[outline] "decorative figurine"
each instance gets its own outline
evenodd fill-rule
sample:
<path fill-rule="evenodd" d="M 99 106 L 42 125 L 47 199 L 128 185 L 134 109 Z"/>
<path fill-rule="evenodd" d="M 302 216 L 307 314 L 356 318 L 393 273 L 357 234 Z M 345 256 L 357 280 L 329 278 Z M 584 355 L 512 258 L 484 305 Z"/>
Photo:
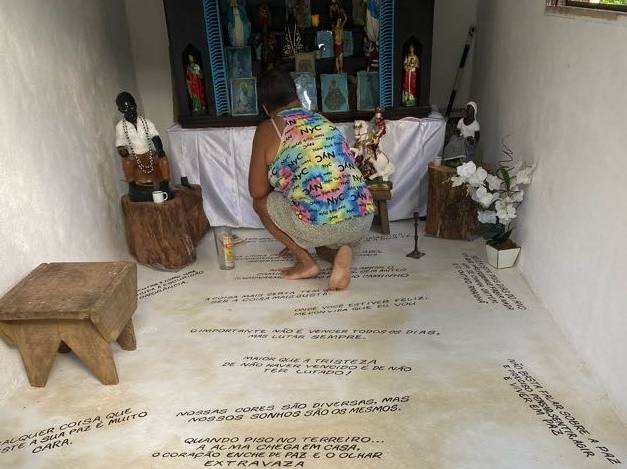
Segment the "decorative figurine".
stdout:
<path fill-rule="evenodd" d="M 188 54 L 188 60 L 189 62 L 186 69 L 186 79 L 188 95 L 190 99 L 192 111 L 194 113 L 206 113 L 206 104 L 204 84 L 201 68 L 192 54 Z"/>
<path fill-rule="evenodd" d="M 376 150 L 377 149 L 381 139 L 386 133 L 386 124 L 383 116 L 381 107 L 376 106 L 375 110 L 375 114 L 372 121 L 373 129 L 373 135 L 372 142 Z"/>
<path fill-rule="evenodd" d="M 419 59 L 415 52 L 415 45 L 410 42 L 408 52 L 403 61 L 403 76 L 402 95 L 401 102 L 403 106 L 416 106 L 418 101 L 417 96 L 418 73 L 420 65 Z"/>
<path fill-rule="evenodd" d="M 446 161 L 458 159 L 463 159 L 466 161 L 472 161 L 480 138 L 480 127 L 479 123 L 476 119 L 477 111 L 477 104 L 472 101 L 467 103 L 463 113 L 463 117 L 459 119 L 457 126 L 458 134 L 452 136 L 444 149 L 443 158 Z"/>
<path fill-rule="evenodd" d="M 346 17 L 346 14 L 343 8 L 339 3 L 338 0 L 330 0 L 329 9 L 329 18 L 331 27 L 334 27 L 337 21 L 337 19 L 343 16 Z"/>
<path fill-rule="evenodd" d="M 352 18 L 354 26 L 361 26 L 361 27 L 365 26 L 366 22 L 367 0 L 352 0 Z"/>
<path fill-rule="evenodd" d="M 410 253 L 405 256 L 408 257 L 418 259 L 424 256 L 426 253 L 420 251 L 419 249 L 420 241 L 422 241 L 423 234 L 424 234 L 422 230 L 420 230 L 420 237 L 419 234 L 419 213 L 415 211 L 413 215 L 414 221 L 414 232 L 415 230 L 414 239 L 414 250 Z"/>
<path fill-rule="evenodd" d="M 247 16 L 245 8 L 239 5 L 237 0 L 231 0 L 231 6 L 227 10 L 227 26 L 229 39 L 233 47 L 242 47 L 247 45 L 251 32 L 250 27 L 250 22 Z"/>
<path fill-rule="evenodd" d="M 371 186 L 383 186 L 388 189 L 392 189 L 392 184 L 389 178 L 395 169 L 394 165 L 389 158 L 379 147 L 380 138 L 385 134 L 385 130 L 381 131 L 381 128 L 371 131 L 369 123 L 365 121 L 356 121 L 354 125 L 355 141 L 356 147 L 351 149 L 355 155 L 356 160 L 363 175 L 369 180 L 368 184 Z"/>
<path fill-rule="evenodd" d="M 342 9 L 336 19 L 332 29 L 333 41 L 333 47 L 335 58 L 335 74 L 343 73 L 344 42 L 344 26 L 347 20 L 347 16 L 343 9 Z"/>
<path fill-rule="evenodd" d="M 256 21 L 258 29 L 262 31 L 265 35 L 272 24 L 272 15 L 270 7 L 267 0 L 262 0 L 256 12 Z"/>
<path fill-rule="evenodd" d="M 174 192 L 170 190 L 169 184 L 170 176 L 170 167 L 164 151 L 162 142 L 154 124 L 142 115 L 138 115 L 136 102 L 133 96 L 127 92 L 121 92 L 116 98 L 116 105 L 124 117 L 116 124 L 116 137 L 115 144 L 118 152 L 122 159 L 122 164 L 125 178 L 129 185 L 129 199 L 134 202 L 153 201 L 152 192 L 157 189 L 166 192 L 170 200 L 174 197 Z"/>
<path fill-rule="evenodd" d="M 378 48 L 379 34 L 379 18 L 380 0 L 368 0 L 366 19 L 366 33 L 368 41 L 368 49 L 367 54 L 368 60 L 367 71 L 376 71 L 379 67 L 379 52 Z"/>
<path fill-rule="evenodd" d="M 311 9 L 311 5 L 310 0 L 294 0 L 294 14 L 297 24 L 300 29 L 304 29 L 309 27 L 312 21 Z"/>
<path fill-rule="evenodd" d="M 272 34 L 269 33 L 262 36 L 262 65 L 264 72 L 273 68 L 276 60 L 276 37 Z"/>
<path fill-rule="evenodd" d="M 298 28 L 295 22 L 290 22 L 285 29 L 285 36 L 283 52 L 283 57 L 295 57 L 299 53 L 303 51 L 303 46 L 300 33 Z"/>

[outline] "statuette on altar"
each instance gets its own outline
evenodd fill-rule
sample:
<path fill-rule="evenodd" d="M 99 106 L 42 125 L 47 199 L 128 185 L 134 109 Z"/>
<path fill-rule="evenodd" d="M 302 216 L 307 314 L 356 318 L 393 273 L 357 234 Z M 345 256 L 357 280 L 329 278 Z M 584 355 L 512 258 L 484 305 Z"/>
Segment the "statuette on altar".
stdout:
<path fill-rule="evenodd" d="M 335 18 L 332 30 L 333 46 L 335 58 L 335 74 L 343 73 L 344 43 L 344 29 L 347 19 L 345 11 L 341 9 L 337 17 Z"/>
<path fill-rule="evenodd" d="M 204 86 L 204 82 L 201 69 L 195 58 L 192 54 L 188 54 L 188 63 L 186 71 L 186 82 L 188 94 L 190 100 L 193 113 L 206 113 L 206 102 Z"/>
<path fill-rule="evenodd" d="M 136 102 L 133 96 L 127 92 L 121 92 L 116 99 L 116 104 L 123 117 L 116 125 L 116 139 L 115 144 L 118 152 L 122 159 L 122 165 L 125 178 L 129 185 L 129 199 L 134 202 L 153 201 L 152 192 L 157 189 L 167 193 L 170 200 L 175 196 L 169 185 L 170 175 L 170 169 L 168 160 L 163 149 L 163 145 L 154 123 L 142 115 L 138 115 Z"/>
<path fill-rule="evenodd" d="M 418 88 L 419 76 L 420 60 L 416 53 L 416 48 L 414 43 L 410 43 L 408 47 L 408 51 L 403 60 L 403 72 L 402 93 L 401 102 L 403 106 L 416 106 L 418 103 Z"/>
<path fill-rule="evenodd" d="M 375 117 L 371 123 L 361 120 L 355 121 L 354 125 L 355 141 L 354 145 L 351 149 L 355 156 L 356 162 L 361 172 L 368 181 L 368 186 L 383 186 L 389 189 L 393 188 L 389 177 L 393 174 L 395 168 L 389 157 L 382 151 L 379 144 L 386 132 L 385 123 L 381 110 L 378 107 Z"/>

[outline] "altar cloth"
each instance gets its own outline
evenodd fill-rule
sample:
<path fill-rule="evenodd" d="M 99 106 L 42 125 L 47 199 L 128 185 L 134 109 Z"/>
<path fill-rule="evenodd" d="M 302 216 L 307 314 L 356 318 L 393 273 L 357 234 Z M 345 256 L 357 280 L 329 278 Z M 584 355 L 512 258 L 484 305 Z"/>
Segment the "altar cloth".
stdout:
<path fill-rule="evenodd" d="M 190 182 L 202 186 L 205 212 L 212 226 L 224 226 L 258 228 L 263 227 L 252 207 L 252 201 L 248 191 L 248 170 L 255 127 L 184 129 L 177 124 L 168 129 L 171 168 L 177 182 L 181 176 L 187 176 Z M 391 178 L 394 184 L 393 197 L 388 203 L 389 216 L 391 221 L 411 218 L 417 210 L 422 217 L 426 215 L 428 188 L 427 168 L 430 161 L 442 152 L 445 134 L 445 121 L 440 115 L 421 119 L 411 117 L 387 122 L 387 132 L 381 143 L 381 147 L 397 168 Z M 339 123 L 338 125 L 350 143 L 354 142 L 353 123 Z"/>

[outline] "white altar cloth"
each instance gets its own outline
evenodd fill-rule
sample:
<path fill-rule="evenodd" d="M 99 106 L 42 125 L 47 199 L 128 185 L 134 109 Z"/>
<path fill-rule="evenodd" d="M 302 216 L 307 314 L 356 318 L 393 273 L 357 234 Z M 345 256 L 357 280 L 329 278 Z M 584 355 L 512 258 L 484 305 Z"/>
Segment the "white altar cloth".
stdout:
<path fill-rule="evenodd" d="M 184 129 L 175 124 L 168 129 L 171 165 L 174 180 L 178 181 L 181 176 L 187 176 L 190 183 L 202 185 L 205 212 L 212 226 L 225 226 L 258 228 L 263 226 L 253 210 L 247 182 L 252 143 L 255 127 Z M 387 122 L 387 132 L 380 146 L 391 158 L 396 167 L 392 179 L 394 187 L 388 206 L 390 220 L 410 219 L 416 210 L 422 216 L 426 215 L 428 187 L 427 165 L 432 159 L 441 153 L 445 135 L 445 121 L 440 115 L 422 119 L 408 118 Z M 339 126 L 351 144 L 354 140 L 352 123 L 340 123 Z"/>

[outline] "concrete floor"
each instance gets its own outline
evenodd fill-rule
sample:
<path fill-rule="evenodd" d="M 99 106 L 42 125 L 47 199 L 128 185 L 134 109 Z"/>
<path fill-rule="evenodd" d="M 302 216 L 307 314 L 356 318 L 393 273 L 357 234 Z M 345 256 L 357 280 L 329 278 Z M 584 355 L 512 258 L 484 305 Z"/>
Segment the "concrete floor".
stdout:
<path fill-rule="evenodd" d="M 353 283 L 347 292 L 325 292 L 327 268 L 317 280 L 287 282 L 277 276 L 287 262 L 277 257 L 279 246 L 262 231 L 238 230 L 248 243 L 238 246 L 236 270 L 218 271 L 211 234 L 199 245 L 197 263 L 174 274 L 139 268 L 140 302 L 134 318 L 138 342 L 138 351 L 126 352 L 113 345 L 121 384 L 105 387 L 70 354 L 59 355 L 45 389 L 31 388 L 26 381 L 0 394 L 0 468 L 183 468 L 206 467 L 409 468 L 605 468 L 627 461 L 627 428 L 618 420 L 604 393 L 515 268 L 496 272 L 484 263 L 483 245 L 426 238 L 422 246 L 427 255 L 418 261 L 404 257 L 413 247 L 411 224 L 394 223 L 392 236 L 371 235 L 356 258 Z M 19 366 L 19 353 L 3 344 L 0 348 Z"/>

